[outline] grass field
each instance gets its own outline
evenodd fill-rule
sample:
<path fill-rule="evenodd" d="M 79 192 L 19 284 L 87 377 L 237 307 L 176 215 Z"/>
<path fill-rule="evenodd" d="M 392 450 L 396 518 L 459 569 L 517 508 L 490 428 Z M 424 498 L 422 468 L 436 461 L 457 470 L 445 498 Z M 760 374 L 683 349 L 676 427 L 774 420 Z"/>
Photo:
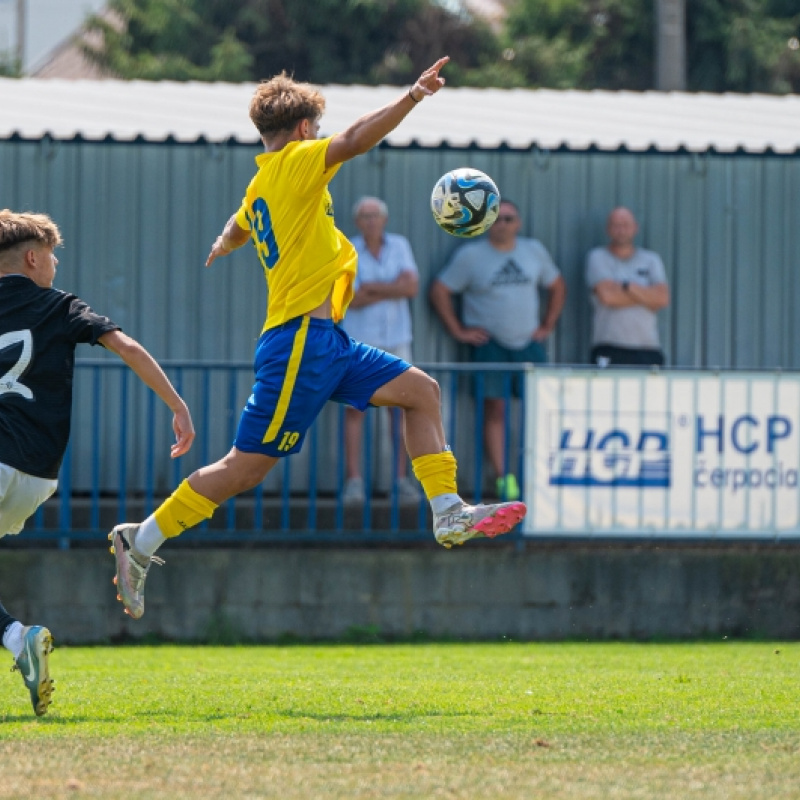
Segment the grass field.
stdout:
<path fill-rule="evenodd" d="M 6 675 L 0 703 L 0 798 L 426 798 L 800 798 L 800 643 L 719 643 L 707 644 L 458 644 L 290 646 L 57 648 L 50 660 L 58 691 L 47 717 L 33 718 L 20 675 Z"/>

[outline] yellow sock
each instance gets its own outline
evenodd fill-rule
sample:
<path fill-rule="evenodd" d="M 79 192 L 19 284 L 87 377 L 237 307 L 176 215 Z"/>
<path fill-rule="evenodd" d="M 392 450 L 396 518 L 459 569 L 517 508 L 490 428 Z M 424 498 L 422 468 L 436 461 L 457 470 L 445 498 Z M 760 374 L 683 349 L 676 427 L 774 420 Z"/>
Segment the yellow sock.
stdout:
<path fill-rule="evenodd" d="M 457 494 L 456 476 L 457 462 L 451 451 L 447 450 L 443 452 L 421 456 L 412 460 L 412 469 L 417 479 L 421 484 L 428 500 L 443 494 Z"/>
<path fill-rule="evenodd" d="M 218 505 L 192 489 L 188 480 L 184 480 L 168 499 L 154 512 L 154 517 L 159 528 L 166 538 L 172 538 L 177 536 L 185 530 L 212 516 Z"/>

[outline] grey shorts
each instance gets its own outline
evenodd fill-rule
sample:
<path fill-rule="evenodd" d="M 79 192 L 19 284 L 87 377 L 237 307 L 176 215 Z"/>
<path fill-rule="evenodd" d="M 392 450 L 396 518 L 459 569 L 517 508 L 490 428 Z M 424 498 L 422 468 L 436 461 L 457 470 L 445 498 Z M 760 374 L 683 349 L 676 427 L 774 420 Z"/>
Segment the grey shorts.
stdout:
<path fill-rule="evenodd" d="M 18 534 L 22 529 L 26 521 L 57 489 L 57 480 L 41 478 L 29 475 L 0 462 L 0 537 L 9 534 Z"/>

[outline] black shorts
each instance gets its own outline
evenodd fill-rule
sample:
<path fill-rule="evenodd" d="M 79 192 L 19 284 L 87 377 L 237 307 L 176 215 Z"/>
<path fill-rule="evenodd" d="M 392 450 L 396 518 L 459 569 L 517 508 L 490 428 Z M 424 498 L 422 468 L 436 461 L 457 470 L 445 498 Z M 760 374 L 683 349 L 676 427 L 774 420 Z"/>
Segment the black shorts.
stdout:
<path fill-rule="evenodd" d="M 650 348 L 631 348 L 600 344 L 592 348 L 590 358 L 591 363 L 601 366 L 618 366 L 622 365 L 633 366 L 664 366 L 665 362 L 664 354 L 660 349 Z"/>

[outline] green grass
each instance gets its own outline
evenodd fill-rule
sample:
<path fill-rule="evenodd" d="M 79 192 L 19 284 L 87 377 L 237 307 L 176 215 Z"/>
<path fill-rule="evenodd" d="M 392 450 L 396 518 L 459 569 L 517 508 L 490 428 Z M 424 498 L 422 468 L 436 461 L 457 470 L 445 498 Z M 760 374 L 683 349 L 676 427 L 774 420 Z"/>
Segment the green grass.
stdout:
<path fill-rule="evenodd" d="M 8 675 L 0 704 L 0 798 L 64 797 L 211 798 L 672 798 L 800 798 L 800 643 L 724 643 L 708 644 L 448 644 L 333 646 L 56 648 L 50 662 L 58 691 L 47 717 L 34 719 L 19 675 Z"/>

